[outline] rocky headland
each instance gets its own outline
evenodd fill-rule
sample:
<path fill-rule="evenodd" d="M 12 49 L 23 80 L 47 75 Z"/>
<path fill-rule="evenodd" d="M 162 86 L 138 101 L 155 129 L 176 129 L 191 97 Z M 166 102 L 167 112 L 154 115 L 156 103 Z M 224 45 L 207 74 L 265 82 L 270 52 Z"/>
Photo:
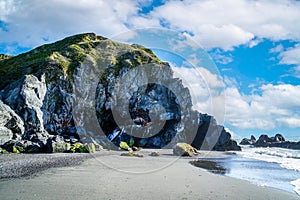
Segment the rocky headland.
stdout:
<path fill-rule="evenodd" d="M 156 57 L 151 50 L 136 44 L 122 44 L 91 33 L 86 33 L 69 37 L 51 44 L 47 44 L 17 56 L 0 55 L 0 145 L 2 153 L 9 152 L 19 153 L 68 152 L 93 152 L 102 147 L 114 149 L 120 146 L 120 142 L 126 142 L 130 147 L 134 146 L 146 148 L 172 148 L 176 143 L 183 142 L 188 143 L 197 149 L 224 151 L 241 149 L 222 125 L 218 125 L 214 117 L 192 109 L 191 97 L 188 89 L 183 86 L 181 80 L 174 78 L 170 65 Z M 146 85 L 141 84 L 150 74 L 152 80 Z"/>

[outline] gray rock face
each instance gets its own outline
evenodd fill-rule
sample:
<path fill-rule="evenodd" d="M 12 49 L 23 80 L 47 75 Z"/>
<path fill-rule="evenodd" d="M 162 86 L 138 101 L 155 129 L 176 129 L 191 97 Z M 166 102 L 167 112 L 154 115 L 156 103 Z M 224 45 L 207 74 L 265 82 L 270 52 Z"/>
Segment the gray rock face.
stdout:
<path fill-rule="evenodd" d="M 24 133 L 22 135 L 23 139 L 32 140 L 32 137 L 36 138 L 39 137 L 46 137 L 47 133 L 44 129 L 43 114 L 42 109 L 44 97 L 46 93 L 46 87 L 45 78 L 43 74 L 39 78 L 33 75 L 27 75 L 18 81 L 1 91 L 1 95 L 4 102 L 11 107 L 22 120 L 20 120 L 24 122 L 24 130 L 20 130 L 20 133 Z"/>
<path fill-rule="evenodd" d="M 173 78 L 173 73 L 168 63 L 162 62 L 149 50 L 139 45 L 130 45 L 118 43 L 93 34 L 81 34 L 64 39 L 53 44 L 42 46 L 25 54 L 0 61 L 0 68 L 5 70 L 0 71 L 0 75 L 10 78 L 0 83 L 0 98 L 3 102 L 0 106 L 0 110 L 4 110 L 0 117 L 0 127 L 2 131 L 2 139 L 0 144 L 10 139 L 14 139 L 18 136 L 23 136 L 19 147 L 32 152 L 59 152 L 70 148 L 79 142 L 86 143 L 99 143 L 106 146 L 113 143 L 118 146 L 121 141 L 129 142 L 133 140 L 135 146 L 158 148 L 170 147 L 179 142 L 186 142 L 199 149 L 203 146 L 207 149 L 222 150 L 239 150 L 238 145 L 231 139 L 231 135 L 225 131 L 223 126 L 218 125 L 213 117 L 193 110 L 190 93 L 182 84 L 181 80 Z M 16 141 L 8 141 L 6 144 L 10 149 L 17 146 Z"/>
<path fill-rule="evenodd" d="M 2 144 L 12 139 L 13 137 L 13 132 L 9 129 L 5 127 L 0 127 L 0 144 Z"/>
<path fill-rule="evenodd" d="M 24 124 L 20 117 L 7 105 L 5 105 L 0 99 L 0 144 L 2 144 L 10 140 L 11 139 L 16 139 L 20 138 L 24 131 Z"/>

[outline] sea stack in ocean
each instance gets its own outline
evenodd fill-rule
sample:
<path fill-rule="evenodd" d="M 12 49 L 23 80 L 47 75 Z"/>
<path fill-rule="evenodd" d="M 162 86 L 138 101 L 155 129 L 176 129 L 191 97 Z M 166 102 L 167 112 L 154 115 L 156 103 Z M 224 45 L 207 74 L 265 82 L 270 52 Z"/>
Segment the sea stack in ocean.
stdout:
<path fill-rule="evenodd" d="M 217 124 L 213 116 L 202 114 L 192 109 L 191 97 L 188 89 L 183 86 L 181 80 L 173 77 L 173 72 L 168 63 L 160 61 L 151 50 L 136 44 L 131 45 L 119 43 L 91 33 L 86 33 L 69 37 L 54 43 L 41 46 L 26 53 L 13 57 L 1 55 L 0 60 L 0 140 L 1 148 L 7 151 L 18 152 L 89 152 L 95 149 L 92 144 L 97 145 L 101 144 L 107 147 L 119 146 L 120 142 L 128 142 L 140 147 L 157 148 L 172 147 L 179 142 L 187 142 L 198 149 L 221 150 L 240 150 L 240 148 L 223 126 Z M 153 82 L 146 85 L 138 85 L 144 81 L 146 73 L 152 74 Z M 116 106 L 116 102 L 128 99 L 128 104 Z M 117 119 L 112 108 L 121 113 Z M 124 115 L 130 115 L 130 120 L 125 118 L 120 120 Z M 122 81 L 125 75 L 130 82 Z M 134 131 L 140 135 L 135 135 L 128 131 Z M 136 73 L 127 74 L 134 69 Z M 150 135 L 156 130 L 156 134 Z M 212 147 L 211 141 L 215 141 Z"/>
<path fill-rule="evenodd" d="M 300 149 L 300 142 L 286 141 L 284 137 L 280 134 L 276 134 L 275 136 L 271 137 L 265 134 L 261 134 L 258 140 L 253 136 L 252 135 L 250 139 L 246 138 L 244 138 L 240 143 L 240 145 L 251 145 L 255 147 L 275 147 L 293 149 Z"/>

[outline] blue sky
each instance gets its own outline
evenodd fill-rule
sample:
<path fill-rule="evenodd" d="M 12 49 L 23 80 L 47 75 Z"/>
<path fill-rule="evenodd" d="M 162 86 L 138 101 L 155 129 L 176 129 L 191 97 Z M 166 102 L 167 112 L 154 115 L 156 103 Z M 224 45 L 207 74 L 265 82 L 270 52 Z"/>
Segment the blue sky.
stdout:
<path fill-rule="evenodd" d="M 172 1 L 161 0 L 157 1 L 149 0 L 136 1 L 120 0 L 103 1 L 99 0 L 76 0 L 50 0 L 46 1 L 32 0 L 23 1 L 17 0 L 0 0 L 0 53 L 15 55 L 29 50 L 40 45 L 58 40 L 70 35 L 85 32 L 93 32 L 111 38 L 117 38 L 123 36 L 122 40 L 133 41 L 139 41 L 138 35 L 127 31 L 137 29 L 156 28 L 175 31 L 188 39 L 201 48 L 190 47 L 194 52 L 180 54 L 183 43 L 175 43 L 178 45 L 168 48 L 166 54 L 166 47 L 158 46 L 159 41 L 154 45 L 152 40 L 141 42 L 148 47 L 152 47 L 161 58 L 172 63 L 175 71 L 190 78 L 189 85 L 202 87 L 196 81 L 201 81 L 199 77 L 191 78 L 194 71 L 179 66 L 178 55 L 182 56 L 201 72 L 212 95 L 216 94 L 214 102 L 220 102 L 224 104 L 225 114 L 214 113 L 208 104 L 204 101 L 207 96 L 203 97 L 196 91 L 195 99 L 203 102 L 195 102 L 201 112 L 205 112 L 216 115 L 217 119 L 233 132 L 238 137 L 264 133 L 274 134 L 280 132 L 289 137 L 300 137 L 300 28 L 299 24 L 300 14 L 300 2 L 293 0 L 194 0 Z M 206 51 L 216 65 L 218 72 L 209 70 L 202 61 L 207 55 L 198 57 L 201 53 L 200 49 Z M 218 96 L 220 92 L 216 92 L 220 85 L 220 81 L 224 86 L 222 94 Z M 200 87 L 196 90 L 202 91 Z"/>

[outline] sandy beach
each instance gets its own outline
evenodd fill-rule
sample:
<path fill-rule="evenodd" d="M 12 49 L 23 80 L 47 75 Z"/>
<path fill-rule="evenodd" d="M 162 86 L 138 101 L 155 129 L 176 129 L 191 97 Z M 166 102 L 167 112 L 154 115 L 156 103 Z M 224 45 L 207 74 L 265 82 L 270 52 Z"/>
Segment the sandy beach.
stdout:
<path fill-rule="evenodd" d="M 289 200 L 300 199 L 299 196 L 288 193 L 275 189 L 255 185 L 248 182 L 210 173 L 210 172 L 192 165 L 188 162 L 197 158 L 180 158 L 172 155 L 171 150 L 158 150 L 162 154 L 157 157 L 149 156 L 149 153 L 154 150 L 143 150 L 139 152 L 144 157 L 131 157 L 119 156 L 123 152 L 103 150 L 94 154 L 81 155 L 77 154 L 17 155 L 24 156 L 23 164 L 20 164 L 20 158 L 16 159 L 9 155 L 1 155 L 0 160 L 2 179 L 0 179 L 0 192 L 2 200 L 31 199 L 63 199 L 67 200 L 82 199 L 173 199 L 238 200 L 242 199 L 257 200 L 283 200 L 281 199 Z M 209 153 L 203 152 L 197 157 L 224 157 L 229 155 L 217 152 Z M 34 176 L 22 175 L 21 170 L 36 172 Z M 20 175 L 13 178 L 3 178 L 5 174 L 11 174 L 15 173 Z M 42 157 L 49 163 L 47 167 L 36 164 L 43 160 Z M 31 159 L 31 161 L 24 164 L 24 161 Z M 22 166 L 17 169 L 11 170 L 17 166 Z"/>

